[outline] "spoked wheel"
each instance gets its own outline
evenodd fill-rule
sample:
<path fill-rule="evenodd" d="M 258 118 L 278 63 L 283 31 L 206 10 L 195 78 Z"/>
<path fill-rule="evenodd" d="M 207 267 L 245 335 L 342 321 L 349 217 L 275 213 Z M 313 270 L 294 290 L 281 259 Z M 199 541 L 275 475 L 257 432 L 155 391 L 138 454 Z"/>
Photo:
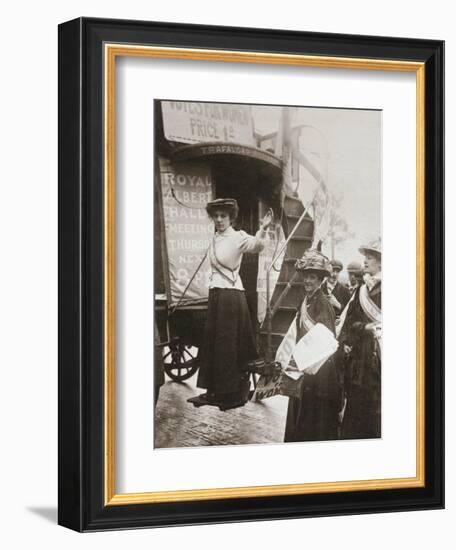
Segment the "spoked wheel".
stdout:
<path fill-rule="evenodd" d="M 184 344 L 178 340 L 175 340 L 170 342 L 164 350 L 163 356 L 165 372 L 171 379 L 177 382 L 180 382 L 188 379 L 195 374 L 198 369 L 197 348 L 191 347 Z"/>

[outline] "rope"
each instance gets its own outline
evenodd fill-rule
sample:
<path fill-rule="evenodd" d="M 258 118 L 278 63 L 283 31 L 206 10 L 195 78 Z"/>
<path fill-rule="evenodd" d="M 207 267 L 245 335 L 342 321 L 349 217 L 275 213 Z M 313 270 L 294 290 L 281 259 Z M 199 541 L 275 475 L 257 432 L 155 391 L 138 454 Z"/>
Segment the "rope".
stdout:
<path fill-rule="evenodd" d="M 182 294 L 177 303 L 174 307 L 170 312 L 169 316 L 173 315 L 180 304 L 181 304 L 186 293 L 197 273 L 203 264 L 207 256 L 209 251 L 210 246 L 206 251 L 200 262 L 200 263 L 186 286 Z"/>
<path fill-rule="evenodd" d="M 180 201 L 177 197 L 175 191 L 173 187 L 171 187 L 171 194 L 174 199 L 177 203 L 185 208 L 193 210 L 202 210 L 205 209 L 200 207 L 194 206 L 189 206 Z"/>

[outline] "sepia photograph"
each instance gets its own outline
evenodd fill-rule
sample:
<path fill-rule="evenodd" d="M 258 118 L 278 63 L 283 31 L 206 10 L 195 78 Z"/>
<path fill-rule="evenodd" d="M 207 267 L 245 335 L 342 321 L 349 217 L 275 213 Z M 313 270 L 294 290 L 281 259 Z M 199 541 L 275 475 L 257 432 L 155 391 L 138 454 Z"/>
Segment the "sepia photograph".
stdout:
<path fill-rule="evenodd" d="M 154 102 L 154 296 L 155 342 L 153 404 L 155 449 L 233 445 L 270 444 L 382 438 L 382 314 L 381 310 L 382 258 L 382 110 L 306 106 L 217 103 L 161 99 Z"/>

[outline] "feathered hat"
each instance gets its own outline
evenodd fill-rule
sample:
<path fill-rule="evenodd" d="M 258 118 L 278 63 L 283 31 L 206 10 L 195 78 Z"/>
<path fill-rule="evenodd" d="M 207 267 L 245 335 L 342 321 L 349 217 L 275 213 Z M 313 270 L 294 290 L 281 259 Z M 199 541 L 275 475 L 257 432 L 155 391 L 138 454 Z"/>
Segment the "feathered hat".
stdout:
<path fill-rule="evenodd" d="M 302 258 L 297 260 L 295 264 L 295 269 L 300 272 L 311 271 L 318 272 L 324 277 L 329 276 L 331 272 L 331 265 L 327 257 L 317 250 L 312 249 L 306 251 L 302 257 Z"/>

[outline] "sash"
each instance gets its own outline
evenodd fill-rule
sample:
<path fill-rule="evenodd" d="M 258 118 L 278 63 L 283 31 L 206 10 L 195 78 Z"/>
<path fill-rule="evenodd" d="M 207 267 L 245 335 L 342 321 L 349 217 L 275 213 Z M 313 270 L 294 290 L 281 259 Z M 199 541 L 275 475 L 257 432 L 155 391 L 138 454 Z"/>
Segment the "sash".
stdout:
<path fill-rule="evenodd" d="M 381 361 L 382 355 L 382 338 L 381 321 L 382 321 L 380 308 L 376 305 L 370 297 L 368 291 L 367 286 L 363 285 L 360 290 L 359 297 L 360 295 L 360 304 L 364 312 L 371 321 L 371 322 L 375 324 L 374 331 L 374 336 L 377 343 L 378 344 L 377 349 Z"/>
<path fill-rule="evenodd" d="M 359 296 L 360 304 L 364 312 L 370 320 L 371 322 L 380 323 L 382 319 L 381 314 L 381 310 L 374 302 L 370 297 L 368 291 L 367 287 L 364 283 L 360 289 Z"/>
<path fill-rule="evenodd" d="M 355 296 L 356 292 L 356 289 L 351 296 L 350 299 L 344 309 L 339 318 L 336 322 L 336 338 L 339 338 L 340 334 L 345 322 L 348 311 L 348 309 Z"/>
<path fill-rule="evenodd" d="M 296 315 L 290 325 L 288 330 L 276 352 L 275 360 L 282 364 L 282 368 L 286 368 L 289 363 L 296 345 L 297 328 Z"/>
<path fill-rule="evenodd" d="M 275 360 L 281 363 L 283 368 L 287 367 L 289 363 L 296 345 L 297 331 L 297 325 L 298 313 L 296 315 L 291 323 L 288 330 L 276 352 Z M 310 316 L 307 311 L 307 298 L 306 296 L 301 307 L 300 321 L 301 327 L 305 330 L 305 334 L 316 325 L 315 321 Z"/>
<path fill-rule="evenodd" d="M 238 278 L 239 274 L 238 269 L 239 271 L 240 264 L 233 269 L 230 268 L 221 263 L 216 254 L 215 235 L 210 246 L 209 255 L 211 264 L 214 269 L 231 284 L 234 286 Z"/>
<path fill-rule="evenodd" d="M 306 296 L 301 307 L 301 311 L 300 322 L 301 326 L 305 331 L 305 333 L 309 332 L 316 324 L 307 311 L 307 296 Z"/>
<path fill-rule="evenodd" d="M 364 312 L 367 316 L 371 322 L 374 322 L 381 325 L 381 311 L 378 307 L 372 300 L 369 295 L 367 288 L 364 283 L 360 288 L 359 292 L 359 296 L 360 304 Z M 349 307 L 354 298 L 356 294 L 356 289 L 343 311 L 336 325 L 336 337 L 339 338 L 341 332 L 345 322 L 347 315 Z"/>

